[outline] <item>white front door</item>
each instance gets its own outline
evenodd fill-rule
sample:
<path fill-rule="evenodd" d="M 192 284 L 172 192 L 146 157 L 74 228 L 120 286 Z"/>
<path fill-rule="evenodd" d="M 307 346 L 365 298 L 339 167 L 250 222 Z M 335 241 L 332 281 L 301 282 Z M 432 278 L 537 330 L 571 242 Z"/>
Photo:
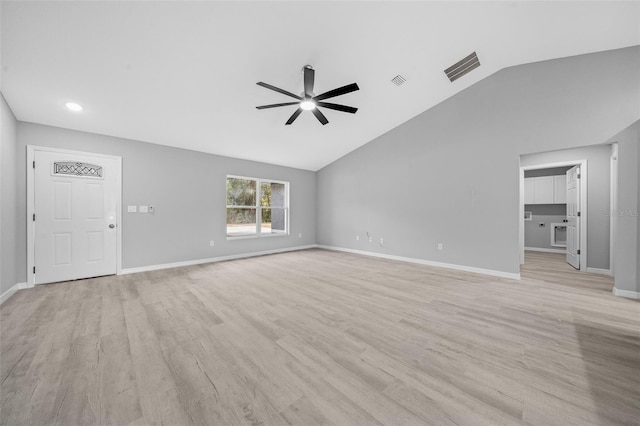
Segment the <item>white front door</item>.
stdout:
<path fill-rule="evenodd" d="M 580 223 L 581 219 L 580 204 L 580 166 L 574 166 L 566 172 L 567 180 L 567 229 L 567 249 L 566 256 L 567 262 L 575 268 L 580 270 Z"/>
<path fill-rule="evenodd" d="M 117 191 L 119 164 L 117 159 L 44 151 L 35 151 L 34 184 L 34 260 L 35 284 L 48 283 L 113 274 L 117 273 L 117 210 L 118 206 Z"/>

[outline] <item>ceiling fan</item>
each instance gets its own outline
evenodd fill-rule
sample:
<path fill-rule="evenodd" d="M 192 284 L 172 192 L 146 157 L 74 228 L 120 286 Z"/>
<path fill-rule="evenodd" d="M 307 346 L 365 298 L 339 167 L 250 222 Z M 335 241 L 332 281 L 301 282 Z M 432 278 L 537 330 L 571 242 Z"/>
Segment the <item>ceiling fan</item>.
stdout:
<path fill-rule="evenodd" d="M 325 102 L 323 100 L 359 90 L 358 84 L 354 83 L 314 96 L 313 90 L 315 71 L 310 65 L 306 65 L 303 69 L 304 75 L 304 92 L 299 96 L 287 91 L 263 82 L 255 83 L 258 85 L 291 97 L 297 99 L 297 102 L 290 102 L 258 106 L 257 109 L 263 109 L 293 105 L 299 105 L 296 110 L 287 121 L 284 125 L 291 125 L 302 112 L 306 110 L 312 112 L 322 125 L 326 125 L 328 121 L 324 114 L 317 107 L 322 107 L 344 112 L 355 114 L 358 109 L 353 107 Z"/>

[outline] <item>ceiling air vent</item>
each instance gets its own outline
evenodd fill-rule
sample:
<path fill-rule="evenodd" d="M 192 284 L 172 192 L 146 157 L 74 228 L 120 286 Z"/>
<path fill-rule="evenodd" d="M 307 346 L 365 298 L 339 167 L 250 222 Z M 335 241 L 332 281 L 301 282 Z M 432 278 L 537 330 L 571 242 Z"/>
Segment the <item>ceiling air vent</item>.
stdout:
<path fill-rule="evenodd" d="M 465 75 L 474 69 L 479 67 L 480 63 L 475 51 L 469 55 L 460 61 L 448 68 L 444 71 L 447 76 L 450 80 L 452 82 Z"/>
<path fill-rule="evenodd" d="M 396 75 L 391 81 L 397 86 L 399 86 L 406 82 L 406 80 L 403 76 L 399 75 Z"/>

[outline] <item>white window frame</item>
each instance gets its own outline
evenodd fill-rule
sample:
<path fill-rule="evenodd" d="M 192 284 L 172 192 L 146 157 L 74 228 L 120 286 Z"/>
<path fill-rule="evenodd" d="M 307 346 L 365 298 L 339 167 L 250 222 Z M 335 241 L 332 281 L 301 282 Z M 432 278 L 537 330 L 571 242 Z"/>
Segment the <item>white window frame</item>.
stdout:
<path fill-rule="evenodd" d="M 290 228 L 289 224 L 290 212 L 289 198 L 290 186 L 290 182 L 273 179 L 251 177 L 236 175 L 227 175 L 225 179 L 225 234 L 227 240 L 237 240 L 259 238 L 279 237 L 290 235 Z M 262 183 L 272 183 L 283 184 L 285 188 L 284 200 L 285 222 L 285 232 L 277 233 L 262 234 L 262 206 L 260 205 L 261 195 L 260 190 Z M 256 211 L 256 234 L 231 236 L 227 233 L 226 210 L 230 208 L 247 208 L 251 208 L 255 207 Z M 246 206 L 226 205 L 227 196 L 226 183 L 229 178 L 249 180 L 256 181 L 256 205 L 252 207 Z"/>

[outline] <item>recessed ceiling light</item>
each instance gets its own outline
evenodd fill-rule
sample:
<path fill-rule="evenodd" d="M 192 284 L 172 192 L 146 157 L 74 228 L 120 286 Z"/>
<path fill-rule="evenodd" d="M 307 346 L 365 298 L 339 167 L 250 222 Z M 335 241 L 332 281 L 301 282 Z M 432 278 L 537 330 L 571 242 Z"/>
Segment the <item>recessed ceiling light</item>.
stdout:
<path fill-rule="evenodd" d="M 315 102 L 314 102 L 310 100 L 305 100 L 300 103 L 300 107 L 304 110 L 313 110 L 316 106 Z"/>
<path fill-rule="evenodd" d="M 68 110 L 75 112 L 79 112 L 83 110 L 83 108 L 80 104 L 73 102 L 67 102 L 65 105 Z"/>

